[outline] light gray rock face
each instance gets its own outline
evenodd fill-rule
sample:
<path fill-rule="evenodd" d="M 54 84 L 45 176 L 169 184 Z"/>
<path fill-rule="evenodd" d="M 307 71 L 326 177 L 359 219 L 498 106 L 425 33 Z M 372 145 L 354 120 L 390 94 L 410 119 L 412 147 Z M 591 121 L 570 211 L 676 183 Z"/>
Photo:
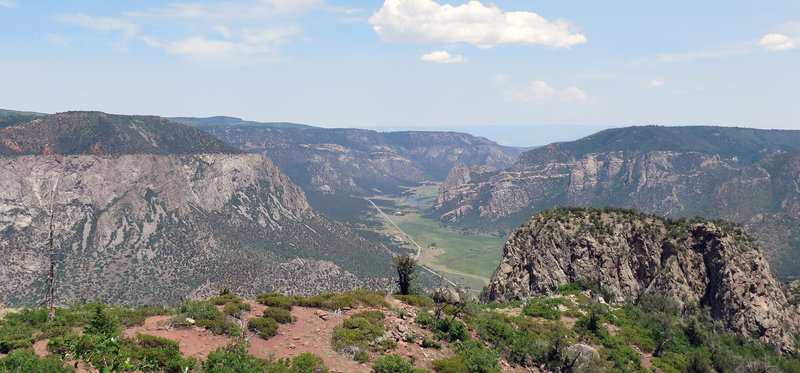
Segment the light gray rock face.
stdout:
<path fill-rule="evenodd" d="M 386 265 L 368 265 L 389 259 L 383 248 L 376 246 L 310 209 L 302 190 L 295 185 L 264 156 L 239 154 L 159 155 L 136 154 L 113 156 L 88 155 L 0 157 L 0 257 L 5 262 L 0 268 L 0 302 L 8 306 L 30 305 L 43 300 L 47 265 L 46 237 L 52 205 L 56 236 L 58 303 L 68 304 L 82 298 L 135 304 L 171 302 L 208 288 L 216 290 L 221 285 L 228 285 L 245 296 L 272 289 L 307 294 L 376 285 L 375 281 L 364 279 L 388 276 L 392 270 Z"/>
<path fill-rule="evenodd" d="M 452 220 L 453 212 L 466 206 L 481 218 L 494 221 L 526 211 L 537 211 L 559 205 L 591 206 L 604 205 L 623 205 L 663 215 L 673 215 L 683 211 L 697 200 L 711 194 L 718 182 L 734 172 L 735 160 L 722 160 L 719 156 L 690 152 L 655 151 L 651 152 L 617 152 L 591 153 L 574 160 L 555 159 L 541 163 L 519 162 L 510 168 L 493 174 L 477 171 L 467 173 L 457 167 L 452 172 L 460 176 L 442 184 L 435 208 L 442 213 L 442 220 Z"/>
<path fill-rule="evenodd" d="M 567 208 L 547 211 L 533 216 L 510 236 L 504 248 L 504 257 L 492 276 L 485 295 L 486 300 L 524 299 L 540 294 L 551 294 L 561 285 L 582 281 L 594 282 L 605 293 L 613 295 L 617 300 L 636 299 L 641 294 L 653 293 L 670 297 L 682 305 L 697 304 L 710 307 L 712 318 L 722 321 L 729 329 L 748 335 L 759 335 L 761 339 L 788 351 L 794 351 L 793 336 L 800 331 L 798 313 L 788 302 L 779 282 L 773 275 L 754 239 L 737 226 L 728 223 L 704 221 L 671 221 L 630 211 Z"/>
<path fill-rule="evenodd" d="M 392 190 L 401 185 L 432 180 L 442 180 L 454 165 L 463 164 L 470 166 L 485 165 L 496 168 L 503 168 L 512 165 L 520 151 L 514 148 L 500 146 L 486 139 L 462 133 L 448 132 L 409 131 L 384 133 L 357 129 L 331 129 L 315 128 L 311 129 L 219 126 L 206 128 L 208 132 L 247 151 L 266 154 L 286 173 L 306 191 L 332 195 L 350 194 L 371 195 L 373 189 Z"/>

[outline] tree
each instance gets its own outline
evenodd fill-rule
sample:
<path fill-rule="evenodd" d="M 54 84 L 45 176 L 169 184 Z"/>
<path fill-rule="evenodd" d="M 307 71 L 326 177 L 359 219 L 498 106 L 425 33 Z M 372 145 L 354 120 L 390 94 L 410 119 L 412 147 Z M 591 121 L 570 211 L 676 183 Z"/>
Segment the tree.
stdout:
<path fill-rule="evenodd" d="M 397 282 L 400 288 L 400 294 L 405 295 L 409 295 L 409 291 L 411 284 L 411 282 L 414 278 L 414 273 L 418 266 L 417 261 L 408 254 L 394 256 L 392 259 L 392 265 L 398 272 L 398 278 Z"/>

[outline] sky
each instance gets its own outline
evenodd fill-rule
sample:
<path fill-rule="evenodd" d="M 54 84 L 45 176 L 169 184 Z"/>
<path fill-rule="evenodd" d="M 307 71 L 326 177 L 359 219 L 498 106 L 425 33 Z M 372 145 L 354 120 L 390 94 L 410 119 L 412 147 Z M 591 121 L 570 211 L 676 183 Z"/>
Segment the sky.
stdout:
<path fill-rule="evenodd" d="M 286 121 L 328 127 L 392 128 L 467 128 L 486 134 L 506 128 L 505 143 L 514 143 L 514 126 L 546 128 L 594 128 L 636 125 L 717 125 L 800 130 L 800 0 L 706 1 L 549 1 L 527 0 L 465 1 L 423 0 L 312 0 L 142 1 L 0 0 L 0 108 L 51 113 L 72 110 L 98 110 L 112 113 L 193 116 L 229 115 L 257 121 Z"/>

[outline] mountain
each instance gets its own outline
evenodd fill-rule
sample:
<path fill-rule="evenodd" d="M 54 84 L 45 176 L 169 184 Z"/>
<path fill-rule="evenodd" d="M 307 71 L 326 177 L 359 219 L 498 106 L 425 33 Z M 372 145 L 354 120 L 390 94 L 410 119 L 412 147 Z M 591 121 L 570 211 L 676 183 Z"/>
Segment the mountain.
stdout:
<path fill-rule="evenodd" d="M 19 111 L 0 109 L 0 129 L 16 124 L 25 122 L 47 115 L 40 113 Z"/>
<path fill-rule="evenodd" d="M 782 276 L 791 279 L 800 276 L 800 262 L 781 263 L 779 258 L 794 257 L 800 248 L 796 230 L 791 228 L 792 223 L 800 219 L 799 209 L 797 152 L 800 147 L 800 131 L 789 131 L 712 127 L 666 127 L 650 126 L 607 130 L 573 142 L 555 143 L 523 153 L 514 165 L 504 170 L 494 171 L 477 168 L 455 167 L 441 186 L 434 215 L 443 220 L 470 226 L 478 226 L 507 231 L 533 213 L 561 205 L 588 206 L 623 206 L 672 217 L 700 215 L 728 219 L 744 225 L 762 242 L 768 257 Z"/>
<path fill-rule="evenodd" d="M 572 283 L 586 283 L 613 299 L 637 299 L 649 294 L 668 296 L 683 307 L 708 307 L 712 318 L 719 321 L 729 330 L 734 330 L 744 335 L 758 335 L 763 341 L 780 347 L 786 351 L 795 351 L 795 337 L 800 330 L 799 313 L 788 303 L 779 281 L 772 273 L 755 240 L 739 226 L 723 221 L 711 221 L 698 218 L 690 220 L 671 220 L 626 209 L 559 208 L 534 215 L 521 227 L 513 232 L 505 245 L 503 260 L 494 272 L 484 295 L 487 300 L 527 299 L 537 294 L 553 294 L 560 286 Z"/>
<path fill-rule="evenodd" d="M 338 223 L 332 221 L 309 206 L 304 193 L 263 155 L 247 154 L 195 128 L 156 117 L 110 115 L 96 112 L 72 112 L 47 116 L 0 130 L 0 243 L 0 256 L 6 263 L 0 270 L 0 303 L 8 305 L 30 305 L 44 299 L 47 258 L 46 240 L 51 214 L 55 225 L 57 269 L 57 303 L 70 304 L 80 299 L 139 304 L 171 302 L 186 297 L 207 295 L 225 284 L 245 295 L 268 290 L 307 294 L 353 288 L 386 286 L 391 270 L 387 248 L 369 242 Z"/>
<path fill-rule="evenodd" d="M 177 122 L 200 128 L 219 126 L 235 126 L 258 127 L 283 128 L 291 128 L 304 129 L 317 128 L 308 125 L 285 122 L 265 122 L 247 121 L 240 118 L 225 116 L 215 116 L 211 117 L 202 118 L 192 117 L 174 117 L 170 119 Z"/>
<path fill-rule="evenodd" d="M 501 168 L 512 164 L 519 152 L 516 148 L 502 147 L 488 140 L 461 133 L 451 132 L 390 132 L 384 133 L 358 129 L 329 129 L 317 128 L 309 129 L 217 126 L 204 129 L 210 133 L 247 151 L 266 154 L 297 183 L 307 191 L 328 194 L 372 194 L 372 189 L 397 190 L 398 186 L 428 180 L 442 180 L 455 164 L 484 165 Z"/>

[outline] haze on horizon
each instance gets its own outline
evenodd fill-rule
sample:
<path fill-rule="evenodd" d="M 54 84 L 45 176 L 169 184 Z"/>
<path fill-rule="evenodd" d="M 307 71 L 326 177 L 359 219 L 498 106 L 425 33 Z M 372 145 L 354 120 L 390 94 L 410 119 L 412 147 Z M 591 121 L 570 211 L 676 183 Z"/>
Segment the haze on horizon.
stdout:
<path fill-rule="evenodd" d="M 635 2 L 575 2 L 399 0 L 371 1 L 275 0 L 140 2 L 0 0 L 0 47 L 3 51 L 0 61 L 0 108 L 45 112 L 96 110 L 124 114 L 151 114 L 165 116 L 198 116 L 229 115 L 257 121 L 287 121 L 327 127 L 470 129 L 485 132 L 513 125 L 590 125 L 599 128 L 632 125 L 716 125 L 800 129 L 800 73 L 800 4 L 797 0 L 709 2 L 680 1 L 660 4 Z"/>

